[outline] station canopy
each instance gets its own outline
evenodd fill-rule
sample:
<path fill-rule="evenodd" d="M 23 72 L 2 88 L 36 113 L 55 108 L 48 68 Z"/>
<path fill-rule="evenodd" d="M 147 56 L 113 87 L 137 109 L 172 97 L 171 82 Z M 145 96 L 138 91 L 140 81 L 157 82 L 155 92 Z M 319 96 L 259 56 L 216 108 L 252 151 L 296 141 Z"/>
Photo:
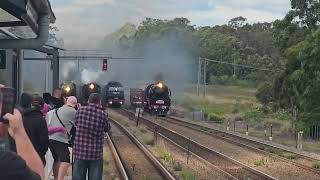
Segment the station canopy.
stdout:
<path fill-rule="evenodd" d="M 50 16 L 50 23 L 54 23 L 56 19 L 51 7 L 49 0 L 0 0 L 0 28 L 3 28 L 9 31 L 18 37 L 23 38 L 32 38 L 36 37 L 36 33 L 38 32 L 38 18 L 40 15 L 47 14 Z"/>

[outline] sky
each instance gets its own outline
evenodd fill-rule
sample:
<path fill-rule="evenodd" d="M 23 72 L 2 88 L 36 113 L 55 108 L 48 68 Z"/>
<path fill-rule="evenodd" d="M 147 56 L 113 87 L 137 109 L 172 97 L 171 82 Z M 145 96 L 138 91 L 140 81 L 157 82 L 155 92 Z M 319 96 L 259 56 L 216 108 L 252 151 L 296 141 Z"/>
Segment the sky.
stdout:
<path fill-rule="evenodd" d="M 201 0 L 50 0 L 54 12 L 57 18 L 56 25 L 59 29 L 58 36 L 64 39 L 65 48 L 70 49 L 82 49 L 90 47 L 96 49 L 95 44 L 102 40 L 105 35 L 118 29 L 128 21 L 137 25 L 146 17 L 166 19 L 172 19 L 175 17 L 185 17 L 189 19 L 193 25 L 200 26 L 209 26 L 225 24 L 233 17 L 242 16 L 248 19 L 249 22 L 270 22 L 278 19 L 282 19 L 286 13 L 290 10 L 290 0 Z"/>

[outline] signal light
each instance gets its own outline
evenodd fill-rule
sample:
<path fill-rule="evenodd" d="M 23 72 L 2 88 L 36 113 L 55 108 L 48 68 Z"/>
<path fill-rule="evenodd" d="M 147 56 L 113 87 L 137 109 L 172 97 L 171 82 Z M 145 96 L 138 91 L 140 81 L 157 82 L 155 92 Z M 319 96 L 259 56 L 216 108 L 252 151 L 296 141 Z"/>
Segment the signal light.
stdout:
<path fill-rule="evenodd" d="M 102 69 L 103 71 L 107 71 L 108 69 L 108 60 L 107 59 L 103 59 Z"/>

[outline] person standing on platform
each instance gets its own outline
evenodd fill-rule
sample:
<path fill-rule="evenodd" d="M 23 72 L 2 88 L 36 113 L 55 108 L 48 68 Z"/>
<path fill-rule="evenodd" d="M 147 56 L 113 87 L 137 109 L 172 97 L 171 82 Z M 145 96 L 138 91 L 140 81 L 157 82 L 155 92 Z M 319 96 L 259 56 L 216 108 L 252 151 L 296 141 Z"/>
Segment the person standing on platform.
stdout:
<path fill-rule="evenodd" d="M 88 180 L 101 180 L 103 176 L 103 145 L 105 132 L 109 132 L 111 127 L 108 122 L 107 115 L 104 110 L 101 104 L 101 97 L 98 93 L 94 93 L 89 96 L 88 106 L 84 106 L 80 108 L 77 112 L 76 117 L 76 127 L 77 129 L 74 143 L 74 147 L 73 151 L 75 159 L 74 164 L 73 176 L 72 180 L 86 180 L 86 176 L 88 173 Z"/>
<path fill-rule="evenodd" d="M 26 132 L 30 140 L 42 161 L 44 166 L 46 165 L 45 155 L 48 149 L 49 144 L 49 140 L 47 126 L 46 121 L 43 116 L 42 112 L 40 111 L 42 107 L 41 104 L 43 104 L 43 100 L 40 96 L 36 96 L 32 97 L 32 96 L 24 92 L 21 96 L 20 105 L 23 109 L 22 117 L 23 119 L 23 124 Z M 9 138 L 10 140 L 10 147 L 12 151 L 17 152 L 16 146 L 15 142 L 13 138 Z"/>
<path fill-rule="evenodd" d="M 69 96 L 67 100 L 65 105 L 57 109 L 53 110 L 51 117 L 48 119 L 49 139 L 49 147 L 52 154 L 54 161 L 53 168 L 54 180 L 63 180 L 66 175 L 68 170 L 70 166 L 70 156 L 69 147 L 71 146 L 70 142 L 70 138 L 71 130 L 75 124 L 75 119 L 76 111 L 75 109 L 77 105 L 77 98 L 73 96 Z M 53 132 L 52 128 L 57 129 Z M 58 130 L 59 128 L 62 130 Z"/>
<path fill-rule="evenodd" d="M 44 93 L 43 96 L 44 99 L 46 104 L 48 104 L 49 108 L 49 110 L 51 110 L 59 108 L 63 106 L 64 105 L 64 101 L 62 97 L 62 92 L 61 88 L 55 88 L 52 93 L 52 97 L 49 93 Z"/>

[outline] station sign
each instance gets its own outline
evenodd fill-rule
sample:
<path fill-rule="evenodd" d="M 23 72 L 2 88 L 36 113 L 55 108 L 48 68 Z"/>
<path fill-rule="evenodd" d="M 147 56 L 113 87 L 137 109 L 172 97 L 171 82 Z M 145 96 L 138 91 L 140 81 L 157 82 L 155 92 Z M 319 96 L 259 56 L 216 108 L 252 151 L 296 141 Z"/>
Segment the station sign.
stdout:
<path fill-rule="evenodd" d="M 0 69 L 6 69 L 6 51 L 4 50 L 0 50 Z"/>

